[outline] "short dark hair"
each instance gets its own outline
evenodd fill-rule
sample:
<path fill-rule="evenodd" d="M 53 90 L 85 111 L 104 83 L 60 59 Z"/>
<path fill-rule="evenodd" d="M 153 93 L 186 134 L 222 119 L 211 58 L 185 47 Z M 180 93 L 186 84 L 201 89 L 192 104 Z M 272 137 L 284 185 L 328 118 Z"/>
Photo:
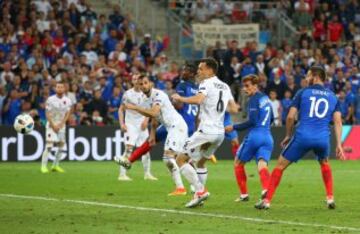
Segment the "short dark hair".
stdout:
<path fill-rule="evenodd" d="M 213 58 L 210 57 L 208 58 L 203 59 L 199 62 L 201 63 L 205 63 L 207 67 L 211 68 L 216 75 L 218 71 L 218 65 L 217 61 Z"/>
<path fill-rule="evenodd" d="M 59 80 L 55 83 L 57 84 L 61 84 L 65 85 L 65 81 L 63 80 Z"/>
<path fill-rule="evenodd" d="M 325 81 L 327 76 L 326 75 L 325 69 L 323 67 L 319 66 L 312 66 L 310 69 L 312 75 L 315 76 L 319 76 L 321 80 L 322 81 L 324 82 Z"/>
<path fill-rule="evenodd" d="M 146 74 L 142 74 L 137 78 L 140 80 L 146 78 L 150 81 L 150 79 Z"/>
<path fill-rule="evenodd" d="M 197 68 L 195 64 L 190 62 L 186 62 L 184 66 L 185 67 L 183 68 L 188 70 L 192 73 L 197 73 Z"/>

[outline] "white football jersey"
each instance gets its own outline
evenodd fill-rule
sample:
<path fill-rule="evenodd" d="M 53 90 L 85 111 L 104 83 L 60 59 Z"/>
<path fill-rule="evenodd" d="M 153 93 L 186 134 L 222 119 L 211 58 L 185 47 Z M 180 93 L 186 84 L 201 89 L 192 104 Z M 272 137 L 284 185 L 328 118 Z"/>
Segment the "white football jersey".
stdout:
<path fill-rule="evenodd" d="M 141 106 L 145 108 L 149 108 L 149 106 L 147 103 L 147 99 L 148 99 L 145 94 L 144 94 L 140 91 L 141 90 L 137 91 L 133 88 L 131 88 L 124 93 L 122 101 L 123 103 L 136 105 L 137 106 Z M 144 121 L 145 117 L 137 112 L 133 110 L 126 110 L 125 113 L 125 124 L 130 124 L 134 126 L 140 126 L 143 121 Z"/>
<path fill-rule="evenodd" d="M 168 130 L 168 128 L 181 122 L 185 122 L 181 115 L 179 114 L 172 104 L 167 94 L 164 92 L 160 90 L 156 89 L 153 88 L 151 92 L 150 99 L 151 105 L 159 105 L 161 109 L 160 108 L 160 113 L 157 118 L 158 122 L 162 123 Z"/>
<path fill-rule="evenodd" d="M 199 114 L 200 123 L 198 129 L 205 133 L 210 134 L 224 134 L 224 116 L 229 100 L 233 100 L 233 95 L 232 97 L 231 91 L 228 85 L 220 80 L 215 76 L 204 80 L 200 84 L 198 93 L 201 93 L 206 96 L 204 100 L 200 105 Z"/>
<path fill-rule="evenodd" d="M 64 94 L 62 98 L 60 98 L 56 95 L 52 95 L 47 99 L 46 104 L 46 112 L 50 113 L 50 117 L 54 124 L 59 124 L 64 118 L 67 112 L 71 109 L 72 105 L 72 101 L 67 97 Z"/>

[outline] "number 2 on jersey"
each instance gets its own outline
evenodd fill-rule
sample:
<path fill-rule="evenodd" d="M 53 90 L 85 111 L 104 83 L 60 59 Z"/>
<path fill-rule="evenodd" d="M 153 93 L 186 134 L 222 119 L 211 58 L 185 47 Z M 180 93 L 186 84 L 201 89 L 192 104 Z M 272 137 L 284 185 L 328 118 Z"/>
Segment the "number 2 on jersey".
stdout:
<path fill-rule="evenodd" d="M 316 99 L 316 97 L 310 97 L 311 104 L 310 109 L 309 117 L 314 117 L 314 115 L 318 118 L 324 118 L 327 113 L 329 106 L 329 104 L 327 100 L 323 98 Z M 319 107 L 321 103 L 324 103 L 324 108 L 320 114 Z"/>

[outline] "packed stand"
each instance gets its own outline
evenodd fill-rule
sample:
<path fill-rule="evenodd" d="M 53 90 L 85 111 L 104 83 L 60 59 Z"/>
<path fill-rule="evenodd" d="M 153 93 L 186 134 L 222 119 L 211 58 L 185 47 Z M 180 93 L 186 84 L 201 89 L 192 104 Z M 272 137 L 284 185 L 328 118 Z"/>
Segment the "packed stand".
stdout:
<path fill-rule="evenodd" d="M 130 16 L 123 14 L 119 6 L 115 5 L 109 16 L 97 15 L 89 3 L 84 0 L 69 0 L 65 1 L 49 0 L 30 1 L 24 0 L 0 1 L 1 6 L 0 39 L 0 124 L 11 125 L 17 115 L 23 112 L 29 112 L 34 118 L 36 125 L 42 125 L 46 122 L 45 111 L 45 102 L 48 97 L 53 94 L 56 81 L 61 80 L 66 82 L 66 94 L 74 104 L 74 110 L 69 121 L 70 126 L 85 125 L 94 125 L 101 126 L 118 122 L 118 110 L 124 91 L 131 86 L 131 75 L 138 72 L 146 72 L 151 76 L 157 87 L 171 93 L 173 85 L 172 80 L 179 79 L 177 63 L 169 63 L 165 54 L 161 53 L 167 46 L 167 40 L 155 39 L 149 34 L 145 34 L 143 38 L 135 37 L 136 26 L 131 20 Z"/>

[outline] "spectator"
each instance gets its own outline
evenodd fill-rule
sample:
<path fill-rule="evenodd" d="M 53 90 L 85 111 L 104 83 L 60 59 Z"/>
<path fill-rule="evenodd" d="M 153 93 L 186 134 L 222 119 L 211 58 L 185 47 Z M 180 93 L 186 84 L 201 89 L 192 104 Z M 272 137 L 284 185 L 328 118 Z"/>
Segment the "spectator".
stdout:
<path fill-rule="evenodd" d="M 114 5 L 113 8 L 113 13 L 109 15 L 109 19 L 112 27 L 114 28 L 118 28 L 123 21 L 124 21 L 124 17 L 121 14 L 121 10 L 119 5 Z"/>
<path fill-rule="evenodd" d="M 206 22 L 209 20 L 209 10 L 206 6 L 203 0 L 197 0 L 196 3 L 197 4 L 192 4 L 191 18 L 195 19 L 194 20 L 194 21 L 199 22 L 205 23 Z"/>
<path fill-rule="evenodd" d="M 101 127 L 105 126 L 105 124 L 103 116 L 101 116 L 100 112 L 98 110 L 94 110 L 92 113 L 92 122 L 94 126 L 97 126 Z"/>
<path fill-rule="evenodd" d="M 291 106 L 292 100 L 291 101 L 292 95 L 292 93 L 288 90 L 286 90 L 285 93 L 284 97 L 281 101 L 282 111 L 282 125 L 286 126 L 286 119 Z"/>
<path fill-rule="evenodd" d="M 283 99 L 286 88 L 287 88 L 285 83 L 280 79 L 280 75 L 279 72 L 275 72 L 274 76 L 274 80 L 270 82 L 267 88 L 267 94 L 270 95 L 270 91 L 272 91 L 276 92 L 276 97 L 280 99 L 280 100 Z"/>
<path fill-rule="evenodd" d="M 360 88 L 359 86 L 358 91 L 355 95 L 354 100 L 354 119 L 353 121 L 354 123 L 359 125 L 360 123 Z"/>
<path fill-rule="evenodd" d="M 282 115 L 281 112 L 281 104 L 279 100 L 277 98 L 277 94 L 276 90 L 271 90 L 269 95 L 270 99 L 270 103 L 272 108 L 274 119 L 274 125 L 277 126 L 281 126 L 281 119 L 280 119 Z"/>
<path fill-rule="evenodd" d="M 250 57 L 246 57 L 243 62 L 242 64 L 243 64 L 241 68 L 240 75 L 242 78 L 249 75 L 254 74 L 256 74 L 256 68 L 252 65 Z"/>
<path fill-rule="evenodd" d="M 85 56 L 86 60 L 86 65 L 88 65 L 92 67 L 98 62 L 99 58 L 97 53 L 93 50 L 92 50 L 90 42 L 85 44 L 85 49 L 82 53 L 81 55 Z"/>
<path fill-rule="evenodd" d="M 242 23 L 246 21 L 248 16 L 246 11 L 242 9 L 242 4 L 238 2 L 236 2 L 233 7 L 231 15 L 231 19 L 232 23 L 236 24 L 238 23 Z"/>
<path fill-rule="evenodd" d="M 16 117 L 21 113 L 21 110 L 22 102 L 20 98 L 17 90 L 13 89 L 12 91 L 11 89 L 9 96 L 5 99 L 4 104 L 5 102 L 3 109 L 4 116 L 4 120 L 5 124 L 9 125 L 13 125 L 14 122 Z"/>
<path fill-rule="evenodd" d="M 329 22 L 328 27 L 328 40 L 333 43 L 337 43 L 341 40 L 342 36 L 344 30 L 342 24 L 339 22 L 338 17 L 337 15 L 333 15 L 332 19 L 333 20 Z"/>
<path fill-rule="evenodd" d="M 345 92 L 342 89 L 339 93 L 339 98 L 338 96 L 339 102 L 340 110 L 342 118 L 344 124 L 349 124 L 350 120 L 351 120 L 352 112 L 352 108 L 346 100 Z"/>
<path fill-rule="evenodd" d="M 2 117 L 3 113 L 3 111 L 4 101 L 6 97 L 5 98 L 5 94 L 3 86 L 0 85 L 0 125 L 4 124 L 3 123 Z"/>
<path fill-rule="evenodd" d="M 313 21 L 313 38 L 316 42 L 320 43 L 325 41 L 327 36 L 327 28 L 326 17 L 324 14 L 320 14 L 320 16 Z"/>
<path fill-rule="evenodd" d="M 11 70 L 11 63 L 9 62 L 5 62 L 2 67 L 2 71 L 0 75 L 0 85 L 4 86 L 5 85 L 8 83 L 11 83 L 13 80 L 15 75 L 14 74 Z"/>
<path fill-rule="evenodd" d="M 101 91 L 102 90 L 98 89 L 93 92 L 94 97 L 93 99 L 84 109 L 88 114 L 89 115 L 93 116 L 93 112 L 98 111 L 101 117 L 102 117 L 101 122 L 104 122 L 105 123 L 107 119 L 107 113 L 108 107 L 106 102 L 102 99 L 101 95 Z M 96 117 L 98 116 L 96 115 L 95 115 Z"/>
<path fill-rule="evenodd" d="M 145 59 L 148 62 L 150 62 L 153 56 L 154 52 L 152 46 L 151 39 L 151 35 L 149 34 L 145 34 L 144 37 L 144 41 L 141 45 L 140 48 L 141 54 Z"/>
<path fill-rule="evenodd" d="M 290 94 L 291 97 L 295 96 L 295 95 L 299 89 L 298 85 L 295 82 L 295 80 L 293 76 L 291 75 L 286 78 L 286 90 L 290 92 L 291 96 Z"/>
<path fill-rule="evenodd" d="M 231 41 L 228 49 L 225 53 L 224 58 L 224 65 L 225 69 L 229 72 L 231 62 L 232 58 L 233 57 L 237 57 L 239 62 L 242 62 L 243 60 L 243 55 L 241 51 L 238 47 L 238 43 L 236 40 L 232 40 L 234 41 Z"/>
<path fill-rule="evenodd" d="M 109 111 L 108 111 L 111 117 L 116 121 L 120 120 L 119 119 L 118 110 L 122 101 L 122 97 L 123 95 L 121 87 L 114 87 L 113 89 L 113 93 L 111 98 L 110 99 L 108 103 Z"/>

